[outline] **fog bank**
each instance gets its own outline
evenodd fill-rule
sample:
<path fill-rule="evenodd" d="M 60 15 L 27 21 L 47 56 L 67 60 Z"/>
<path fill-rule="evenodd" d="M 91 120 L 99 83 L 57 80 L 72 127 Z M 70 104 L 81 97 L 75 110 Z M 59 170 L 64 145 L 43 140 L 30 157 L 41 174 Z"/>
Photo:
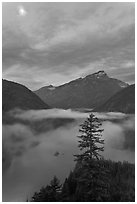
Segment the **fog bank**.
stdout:
<path fill-rule="evenodd" d="M 10 112 L 10 115 L 16 119 L 13 124 L 4 124 L 3 127 L 3 201 L 23 201 L 33 193 L 34 191 L 39 189 L 42 185 L 46 185 L 52 178 L 55 174 L 63 181 L 75 164 L 73 155 L 78 153 L 78 140 L 77 136 L 79 133 L 79 125 L 82 124 L 89 114 L 72 110 L 50 109 L 52 110 L 46 110 L 36 111 L 32 110 L 28 111 L 15 110 Z M 127 115 L 119 113 L 95 113 L 97 117 L 101 119 L 102 123 L 102 128 L 104 129 L 103 136 L 105 143 L 105 150 L 103 154 L 106 159 L 111 159 L 115 161 L 127 161 L 134 163 L 135 156 L 134 152 L 135 148 L 135 115 Z"/>

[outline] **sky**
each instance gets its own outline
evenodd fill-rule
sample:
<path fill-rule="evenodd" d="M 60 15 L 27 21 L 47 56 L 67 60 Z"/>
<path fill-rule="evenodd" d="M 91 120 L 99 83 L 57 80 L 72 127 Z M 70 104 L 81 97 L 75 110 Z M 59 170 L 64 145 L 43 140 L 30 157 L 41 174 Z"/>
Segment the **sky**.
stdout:
<path fill-rule="evenodd" d="M 100 70 L 104 70 L 109 76 L 119 79 L 130 84 L 135 82 L 135 3 L 113 3 L 111 2 L 107 3 L 79 2 L 81 3 L 67 2 L 59 2 L 53 3 L 49 2 L 35 3 L 22 3 L 24 2 L 16 3 L 4 2 L 2 5 L 2 62 L 3 78 L 23 84 L 32 90 L 37 90 L 43 86 L 53 84 L 51 85 L 57 86 L 65 83 L 80 77 L 82 77 Z"/>

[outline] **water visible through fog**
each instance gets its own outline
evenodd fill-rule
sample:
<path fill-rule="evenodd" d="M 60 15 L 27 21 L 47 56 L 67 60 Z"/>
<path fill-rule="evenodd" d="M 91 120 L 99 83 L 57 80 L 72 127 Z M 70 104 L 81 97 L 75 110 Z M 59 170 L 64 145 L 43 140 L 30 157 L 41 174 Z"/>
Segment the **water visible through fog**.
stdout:
<path fill-rule="evenodd" d="M 68 175 L 71 169 L 72 171 L 75 164 L 73 155 L 78 153 L 78 138 L 77 138 L 79 127 L 89 115 L 87 111 L 78 111 L 51 109 L 53 110 L 33 111 L 18 111 L 12 113 L 16 119 L 21 119 L 24 121 L 28 121 L 29 124 L 17 122 L 12 125 L 3 125 L 3 197 L 3 201 L 25 201 L 37 190 L 44 185 L 48 184 L 55 174 L 62 182 Z M 95 113 L 102 121 L 102 126 L 104 130 L 103 137 L 105 140 L 105 145 L 104 158 L 116 161 L 126 161 L 134 163 L 135 155 L 134 148 L 135 140 L 135 115 L 127 115 L 119 113 L 109 113 L 103 114 Z"/>

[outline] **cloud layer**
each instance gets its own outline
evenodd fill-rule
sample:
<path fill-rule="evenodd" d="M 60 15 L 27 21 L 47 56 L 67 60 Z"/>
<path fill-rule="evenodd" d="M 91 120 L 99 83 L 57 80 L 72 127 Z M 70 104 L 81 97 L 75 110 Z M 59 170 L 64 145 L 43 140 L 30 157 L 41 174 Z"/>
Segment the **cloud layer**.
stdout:
<path fill-rule="evenodd" d="M 10 201 L 23 201 L 42 186 L 48 184 L 55 174 L 62 182 L 74 166 L 74 155 L 78 153 L 78 140 L 77 135 L 79 135 L 79 125 L 83 123 L 89 113 L 80 113 L 76 111 L 64 110 L 57 109 L 55 110 L 46 110 L 37 111 L 33 110 L 27 111 L 14 111 L 10 114 L 19 120 L 14 121 L 14 124 L 3 124 L 3 166 L 3 201 L 7 202 Z M 134 163 L 135 155 L 135 119 L 134 115 L 127 115 L 119 113 L 109 113 L 103 114 L 95 113 L 97 117 L 101 119 L 102 123 L 102 128 L 104 129 L 103 136 L 105 140 L 105 147 L 104 156 L 105 158 L 114 160 L 127 161 Z M 69 121 L 66 123 L 60 123 L 60 121 L 64 121 L 64 117 Z M 58 121 L 57 125 L 53 124 L 56 119 Z M 26 121 L 26 125 L 20 120 Z M 70 122 L 71 118 L 76 119 Z"/>
<path fill-rule="evenodd" d="M 78 123 L 82 123 L 90 115 L 87 113 L 77 111 L 57 109 L 43 110 L 32 110 L 26 111 L 17 109 L 9 112 L 9 116 L 12 117 L 13 123 L 4 123 L 3 126 L 3 138 L 2 136 L 3 142 L 3 166 L 4 170 L 11 165 L 12 158 L 20 156 L 32 148 L 36 147 L 43 141 L 43 137 L 45 138 L 48 134 L 49 141 L 52 134 L 56 129 L 56 132 L 61 131 L 59 130 L 68 132 L 76 126 L 78 132 L 79 127 Z M 120 149 L 134 149 L 134 145 L 135 143 L 134 138 L 135 124 L 135 120 L 134 115 L 126 115 L 122 113 L 114 113 L 108 112 L 110 113 L 93 113 L 102 121 L 105 131 L 104 133 L 106 141 L 110 141 L 111 145 L 114 140 L 114 148 L 117 149 L 119 142 L 120 146 L 121 144 Z M 68 139 L 65 134 L 62 139 L 67 141 Z M 74 135 L 70 134 L 70 138 L 74 141 Z M 115 131 L 119 131 L 117 135 L 114 134 Z M 121 143 L 120 138 L 123 138 Z M 114 130 L 111 130 L 113 126 Z M 78 134 L 77 132 L 75 136 Z M 118 143 L 115 142 L 118 141 Z"/>
<path fill-rule="evenodd" d="M 57 3 L 3 3 L 3 77 L 9 79 L 22 83 L 26 85 L 33 90 L 48 84 L 58 85 L 87 74 L 92 73 L 100 69 L 104 69 L 110 76 L 115 77 L 127 82 L 134 82 L 134 40 L 135 36 L 134 29 L 135 25 L 134 12 L 134 3 Z M 26 15 L 20 15 L 19 8 L 23 9 Z"/>

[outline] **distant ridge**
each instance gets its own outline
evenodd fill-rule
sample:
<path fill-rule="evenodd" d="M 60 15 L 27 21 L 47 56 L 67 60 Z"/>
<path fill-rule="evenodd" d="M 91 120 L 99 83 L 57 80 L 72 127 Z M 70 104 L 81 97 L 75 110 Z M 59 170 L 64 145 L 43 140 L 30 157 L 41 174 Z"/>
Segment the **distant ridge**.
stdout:
<path fill-rule="evenodd" d="M 18 83 L 17 83 L 3 79 L 2 82 L 2 108 L 3 112 L 5 112 L 15 108 L 25 109 L 46 109 L 50 107 L 45 103 L 34 93 L 26 87 Z"/>
<path fill-rule="evenodd" d="M 99 107 L 95 108 L 94 111 L 101 112 L 116 112 L 131 113 L 135 113 L 135 84 L 131 85 L 124 89 L 120 91 L 111 97 L 109 100 Z"/>
<path fill-rule="evenodd" d="M 113 95 L 122 89 L 128 86 L 128 84 L 116 79 L 110 78 L 109 79 L 108 75 L 102 70 L 95 73 L 89 75 L 83 78 L 79 78 L 57 87 L 51 86 L 53 85 L 43 87 L 36 91 L 35 92 L 42 100 L 46 102 L 52 107 L 68 109 L 69 108 L 94 108 L 101 105 L 101 104 L 105 102 Z"/>

